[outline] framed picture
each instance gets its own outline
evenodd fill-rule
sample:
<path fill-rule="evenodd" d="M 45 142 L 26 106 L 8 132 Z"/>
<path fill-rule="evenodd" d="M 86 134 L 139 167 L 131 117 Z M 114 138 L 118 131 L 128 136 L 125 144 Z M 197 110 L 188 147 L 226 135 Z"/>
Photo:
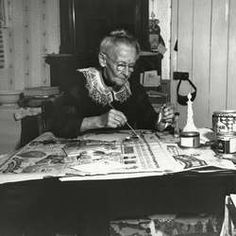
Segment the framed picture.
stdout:
<path fill-rule="evenodd" d="M 146 87 L 159 87 L 161 85 L 161 81 L 160 74 L 159 76 L 157 70 L 151 70 L 149 71 L 145 71 L 143 77 L 143 86 Z"/>

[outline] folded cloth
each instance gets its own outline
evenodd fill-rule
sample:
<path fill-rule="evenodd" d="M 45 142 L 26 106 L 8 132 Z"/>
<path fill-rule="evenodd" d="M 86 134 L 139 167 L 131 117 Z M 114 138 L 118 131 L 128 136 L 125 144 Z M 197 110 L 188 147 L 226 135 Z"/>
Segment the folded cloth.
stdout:
<path fill-rule="evenodd" d="M 26 107 L 28 108 L 19 108 L 14 114 L 14 119 L 16 120 L 20 120 L 27 116 L 34 116 L 40 114 L 41 114 L 42 110 L 42 108 L 40 107 L 34 107 L 36 108 L 30 107 Z"/>

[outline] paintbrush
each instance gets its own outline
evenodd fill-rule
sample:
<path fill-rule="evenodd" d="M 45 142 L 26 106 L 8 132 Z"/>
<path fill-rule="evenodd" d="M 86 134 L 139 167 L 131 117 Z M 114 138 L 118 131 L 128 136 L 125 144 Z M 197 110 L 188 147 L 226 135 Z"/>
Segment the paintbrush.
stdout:
<path fill-rule="evenodd" d="M 135 130 L 129 123 L 130 122 L 126 121 L 126 124 L 135 136 L 139 138 L 141 141 L 142 139 L 140 136 Z M 110 102 L 109 105 L 112 109 L 116 110 Z"/>

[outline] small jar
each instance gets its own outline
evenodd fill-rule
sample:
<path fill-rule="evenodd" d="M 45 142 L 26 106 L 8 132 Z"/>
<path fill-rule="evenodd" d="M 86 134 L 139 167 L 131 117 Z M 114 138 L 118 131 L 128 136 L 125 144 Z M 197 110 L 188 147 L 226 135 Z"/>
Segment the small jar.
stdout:
<path fill-rule="evenodd" d="M 182 132 L 180 135 L 180 145 L 181 147 L 196 148 L 200 146 L 200 136 L 199 132 L 191 131 L 187 132 Z"/>

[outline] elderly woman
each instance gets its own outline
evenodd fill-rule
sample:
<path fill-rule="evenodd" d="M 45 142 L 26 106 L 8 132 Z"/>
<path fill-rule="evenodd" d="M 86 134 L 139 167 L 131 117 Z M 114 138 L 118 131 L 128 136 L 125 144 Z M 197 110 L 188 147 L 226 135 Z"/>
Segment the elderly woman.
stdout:
<path fill-rule="evenodd" d="M 166 107 L 161 114 L 156 113 L 149 101 L 149 100 L 144 88 L 139 83 L 139 79 L 131 78 L 137 60 L 139 56 L 140 50 L 139 44 L 135 38 L 124 30 L 118 30 L 112 32 L 101 41 L 100 47 L 100 51 L 98 56 L 100 68 L 88 68 L 79 70 L 74 77 L 69 90 L 62 97 L 58 98 L 54 105 L 55 110 L 52 114 L 50 125 L 53 133 L 58 136 L 71 138 L 76 137 L 83 132 L 96 129 L 105 129 L 109 128 L 114 129 L 119 128 L 128 129 L 131 127 L 135 129 L 154 129 L 163 130 L 167 122 L 172 122 L 174 115 L 172 107 Z"/>

